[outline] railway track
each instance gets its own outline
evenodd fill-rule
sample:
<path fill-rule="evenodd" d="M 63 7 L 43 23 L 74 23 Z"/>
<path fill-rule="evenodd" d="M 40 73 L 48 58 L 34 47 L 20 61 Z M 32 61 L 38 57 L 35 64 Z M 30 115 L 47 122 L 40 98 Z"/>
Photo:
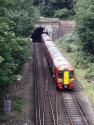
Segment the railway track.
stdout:
<path fill-rule="evenodd" d="M 33 43 L 33 60 L 34 74 L 35 94 L 35 104 L 36 110 L 35 108 L 36 113 L 35 124 L 38 125 L 57 125 L 56 122 L 57 121 L 56 118 L 56 112 L 55 107 L 56 109 L 55 100 L 53 103 L 52 99 L 51 94 L 48 90 L 48 71 L 47 64 L 46 60 L 44 56 L 43 50 L 42 46 L 43 47 L 40 43 Z"/>
<path fill-rule="evenodd" d="M 50 92 L 46 92 L 44 103 L 46 104 L 44 104 L 45 106 L 43 116 L 43 125 L 57 125 L 56 120 L 56 116 L 55 118 L 56 114 L 54 111 L 53 103 L 52 102 L 51 97 L 49 93 Z"/>
<path fill-rule="evenodd" d="M 63 121 L 63 125 L 91 125 L 91 124 L 86 115 L 81 107 L 81 106 L 76 99 L 76 96 L 72 93 L 73 94 L 66 92 L 65 94 L 64 92 L 61 94 L 60 95 L 58 98 L 59 102 L 60 103 L 62 104 L 58 104 L 58 113 L 61 113 L 63 117 L 63 119 L 60 119 L 59 117 L 58 121 L 58 125 L 61 125 Z M 61 111 L 63 111 L 63 115 L 62 113 Z"/>

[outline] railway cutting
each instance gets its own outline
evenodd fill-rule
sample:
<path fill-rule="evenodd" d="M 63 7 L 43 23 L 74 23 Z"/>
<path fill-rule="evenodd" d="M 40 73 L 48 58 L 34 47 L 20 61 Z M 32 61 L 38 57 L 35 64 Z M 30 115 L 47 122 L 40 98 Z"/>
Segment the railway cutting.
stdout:
<path fill-rule="evenodd" d="M 36 42 L 34 43 L 33 44 L 33 66 L 34 82 L 35 88 L 34 86 L 35 96 L 35 112 L 36 110 L 35 123 L 37 125 L 92 125 L 85 112 L 80 104 L 79 104 L 75 95 L 75 93 L 72 89 L 71 91 L 67 90 L 67 91 L 65 90 L 61 91 L 56 88 L 56 84 L 52 74 L 52 69 L 50 65 L 49 64 L 48 58 L 45 50 L 45 43 L 43 42 Z"/>

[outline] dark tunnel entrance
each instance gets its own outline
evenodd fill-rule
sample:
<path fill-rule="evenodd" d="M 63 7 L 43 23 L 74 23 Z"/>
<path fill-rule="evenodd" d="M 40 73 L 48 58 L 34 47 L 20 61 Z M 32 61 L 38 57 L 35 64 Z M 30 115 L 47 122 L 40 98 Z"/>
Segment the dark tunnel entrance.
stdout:
<path fill-rule="evenodd" d="M 43 27 L 39 27 L 35 29 L 31 37 L 34 43 L 35 42 L 41 42 L 41 35 L 45 29 Z"/>

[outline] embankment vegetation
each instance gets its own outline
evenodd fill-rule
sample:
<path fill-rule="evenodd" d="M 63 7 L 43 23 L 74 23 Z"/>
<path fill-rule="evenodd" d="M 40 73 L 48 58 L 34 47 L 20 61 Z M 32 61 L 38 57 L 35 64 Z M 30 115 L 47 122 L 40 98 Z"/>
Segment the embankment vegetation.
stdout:
<path fill-rule="evenodd" d="M 81 65 L 82 69 L 86 70 L 85 77 L 87 79 L 93 83 L 94 81 L 94 1 L 90 0 L 78 0 L 76 3 L 75 7 L 75 11 L 76 15 L 75 14 L 76 24 L 76 30 L 79 36 L 79 42 L 78 40 L 77 45 L 80 44 L 80 49 L 77 54 L 76 57 L 77 62 Z"/>
<path fill-rule="evenodd" d="M 12 84 L 15 79 L 18 72 L 19 68 L 21 68 L 23 64 L 28 58 L 28 52 L 27 48 L 28 44 L 28 40 L 27 38 L 31 33 L 33 31 L 34 21 L 35 23 L 35 18 L 34 9 L 31 0 L 0 0 L 0 90 L 1 90 L 6 87 L 10 84 Z"/>

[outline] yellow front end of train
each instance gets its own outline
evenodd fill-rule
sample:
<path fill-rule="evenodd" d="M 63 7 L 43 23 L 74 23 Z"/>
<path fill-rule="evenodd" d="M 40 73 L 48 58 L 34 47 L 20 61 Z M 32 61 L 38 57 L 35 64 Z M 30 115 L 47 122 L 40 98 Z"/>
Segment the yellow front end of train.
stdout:
<path fill-rule="evenodd" d="M 75 85 L 74 72 L 74 70 L 70 70 L 66 69 L 68 70 L 59 70 L 58 73 L 57 78 L 56 82 L 57 80 L 57 85 L 59 89 L 73 89 Z"/>

